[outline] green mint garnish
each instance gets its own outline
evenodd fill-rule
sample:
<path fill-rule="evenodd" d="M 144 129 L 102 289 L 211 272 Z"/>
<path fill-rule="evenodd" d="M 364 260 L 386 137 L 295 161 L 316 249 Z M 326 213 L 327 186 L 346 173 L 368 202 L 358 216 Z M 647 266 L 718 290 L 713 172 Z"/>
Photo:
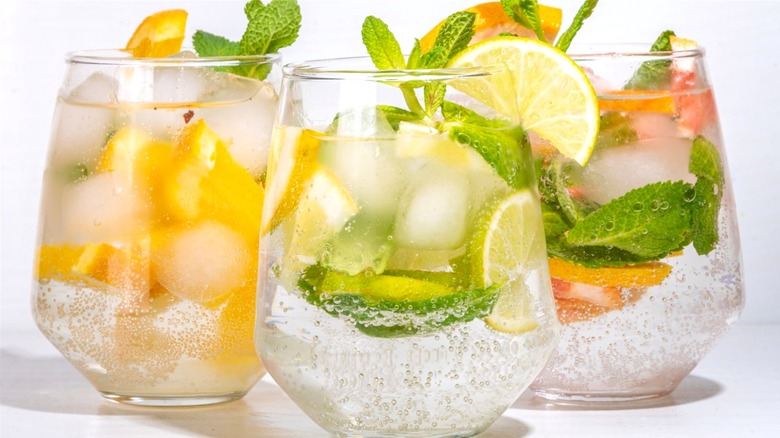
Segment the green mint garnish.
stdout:
<path fill-rule="evenodd" d="M 689 171 L 698 177 L 694 189 L 695 194 L 694 202 L 697 207 L 693 211 L 693 244 L 698 254 L 706 254 L 713 250 L 718 240 L 718 215 L 724 183 L 723 169 L 719 153 L 714 145 L 703 137 L 699 136 L 694 140 L 689 167 Z"/>
<path fill-rule="evenodd" d="M 267 5 L 258 0 L 251 0 L 245 5 L 244 12 L 248 19 L 247 27 L 240 41 L 235 42 L 223 37 L 199 30 L 193 35 L 193 46 L 200 57 L 257 55 L 276 53 L 282 48 L 289 46 L 297 39 L 301 24 L 301 17 L 300 8 L 296 0 L 271 0 Z M 253 68 L 246 66 L 228 69 L 236 73 L 261 80 L 265 78 L 270 71 L 270 65 L 265 65 Z"/>
<path fill-rule="evenodd" d="M 541 22 L 539 15 L 539 6 L 537 0 L 501 0 L 501 3 L 507 15 L 518 23 L 534 32 L 539 40 L 544 42 L 548 42 L 543 32 Z"/>
<path fill-rule="evenodd" d="M 648 90 L 665 88 L 670 81 L 671 75 L 671 61 L 661 60 L 643 62 L 631 78 L 624 87 L 625 89 Z M 667 52 L 672 50 L 670 40 L 670 36 L 675 36 L 674 32 L 670 30 L 666 30 L 658 37 L 651 47 L 650 52 Z"/>
<path fill-rule="evenodd" d="M 193 36 L 193 44 L 199 56 L 204 57 L 227 56 L 239 56 L 241 51 L 239 43 L 231 41 L 224 37 L 216 35 L 201 30 L 197 30 Z"/>
<path fill-rule="evenodd" d="M 398 42 L 386 24 L 380 19 L 373 16 L 368 16 L 364 21 L 361 33 L 363 42 L 375 66 L 380 70 L 402 69 L 406 67 L 406 63 Z"/>
<path fill-rule="evenodd" d="M 582 26 L 585 20 L 591 16 L 593 11 L 598 4 L 598 0 L 585 0 L 575 16 L 569 28 L 559 37 L 555 45 L 559 49 L 564 52 L 567 51 L 573 39 Z"/>
<path fill-rule="evenodd" d="M 472 12 L 457 12 L 447 17 L 441 28 L 430 51 L 422 55 L 421 62 L 422 68 L 434 69 L 443 67 L 456 55 L 466 48 L 474 35 L 474 26 L 476 14 Z"/>
<path fill-rule="evenodd" d="M 681 181 L 654 183 L 635 189 L 603 206 L 576 224 L 566 235 L 568 243 L 577 246 L 601 246 L 618 248 L 640 256 L 661 258 L 674 251 L 680 250 L 690 241 L 691 227 L 690 203 L 693 197 L 691 185 Z"/>
<path fill-rule="evenodd" d="M 446 85 L 441 82 L 427 82 L 424 86 L 423 91 L 426 115 L 432 119 L 437 111 L 444 101 L 446 90 Z"/>
<path fill-rule="evenodd" d="M 444 101 L 442 111 L 445 117 L 445 122 L 441 125 L 452 139 L 462 144 L 470 146 L 480 154 L 483 158 L 507 183 L 511 188 L 522 189 L 530 186 L 533 182 L 531 178 L 533 167 L 530 157 L 524 150 L 530 148 L 526 134 L 520 127 L 511 127 L 508 123 L 492 120 L 486 119 L 463 107 L 450 102 Z"/>
<path fill-rule="evenodd" d="M 570 224 L 577 224 L 599 208 L 599 205 L 581 196 L 575 196 L 569 188 L 579 185 L 574 180 L 576 176 L 576 171 L 582 169 L 579 165 L 572 161 L 568 160 L 557 160 L 546 169 L 553 189 L 552 196 L 557 202 L 562 213 Z"/>
<path fill-rule="evenodd" d="M 408 58 L 406 68 L 409 69 L 415 69 L 419 68 L 420 64 L 420 60 L 422 55 L 421 48 L 421 44 L 419 39 L 415 39 L 415 42 L 412 50 Z"/>

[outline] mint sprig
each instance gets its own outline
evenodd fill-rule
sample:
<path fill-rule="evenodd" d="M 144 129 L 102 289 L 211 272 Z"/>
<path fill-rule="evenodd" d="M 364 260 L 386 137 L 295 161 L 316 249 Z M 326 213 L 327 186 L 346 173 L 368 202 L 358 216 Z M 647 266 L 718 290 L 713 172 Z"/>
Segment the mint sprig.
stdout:
<path fill-rule="evenodd" d="M 593 11 L 598 4 L 598 0 L 585 0 L 573 19 L 569 27 L 558 39 L 555 46 L 562 51 L 566 52 L 575 36 L 581 28 L 585 20 L 591 16 Z"/>
<path fill-rule="evenodd" d="M 368 16 L 364 21 L 361 33 L 363 43 L 367 50 L 372 61 L 379 70 L 403 69 L 406 64 L 404 57 L 397 40 L 386 24 L 380 19 L 373 16 Z"/>
<path fill-rule="evenodd" d="M 692 197 L 690 184 L 680 181 L 655 183 L 635 189 L 603 206 L 580 221 L 566 234 L 568 243 L 577 246 L 598 246 L 618 248 L 643 257 L 660 258 L 681 249 L 691 240 L 691 217 L 688 205 Z"/>
<path fill-rule="evenodd" d="M 461 11 L 448 16 L 441 28 L 430 51 L 422 55 L 420 64 L 421 68 L 431 69 L 442 68 L 456 55 L 466 48 L 474 35 L 474 26 L 476 13 Z"/>
<path fill-rule="evenodd" d="M 250 0 L 245 6 L 244 11 L 248 21 L 247 27 L 240 41 L 236 42 L 224 37 L 200 30 L 196 31 L 192 38 L 193 46 L 200 57 L 258 55 L 277 53 L 280 49 L 292 45 L 297 38 L 301 25 L 301 18 L 300 8 L 296 0 L 271 0 L 267 5 L 259 0 Z M 245 76 L 263 80 L 270 71 L 270 65 L 266 64 L 258 67 L 243 66 L 230 68 L 229 70 Z"/>
<path fill-rule="evenodd" d="M 701 254 L 708 253 L 713 250 L 718 240 L 718 214 L 723 192 L 724 180 L 722 162 L 716 147 L 704 137 L 700 136 L 694 140 L 689 168 L 690 172 L 698 177 L 694 189 L 694 202 L 697 208 L 693 209 L 693 245 L 697 252 Z"/>
<path fill-rule="evenodd" d="M 714 249 L 718 241 L 718 217 L 722 195 L 724 174 L 720 155 L 716 147 L 704 137 L 700 136 L 693 141 L 689 170 L 697 179 L 695 184 L 669 181 L 649 184 L 631 191 L 589 212 L 577 197 L 571 197 L 567 189 L 571 183 L 570 176 L 575 172 L 553 163 L 545 166 L 539 174 L 539 186 L 543 204 L 543 217 L 549 255 L 593 268 L 641 263 L 660 259 L 691 244 L 699 255 L 706 255 Z"/>
<path fill-rule="evenodd" d="M 508 16 L 523 26 L 533 31 L 539 40 L 544 42 L 548 42 L 543 32 L 541 21 L 539 14 L 539 6 L 537 0 L 501 0 L 501 4 Z"/>
<path fill-rule="evenodd" d="M 625 85 L 625 89 L 645 90 L 658 89 L 663 89 L 668 85 L 671 79 L 671 61 L 666 60 L 644 61 Z M 660 34 L 650 48 L 650 52 L 667 52 L 672 50 L 671 46 L 670 37 L 676 34 L 670 30 L 666 30 Z"/>

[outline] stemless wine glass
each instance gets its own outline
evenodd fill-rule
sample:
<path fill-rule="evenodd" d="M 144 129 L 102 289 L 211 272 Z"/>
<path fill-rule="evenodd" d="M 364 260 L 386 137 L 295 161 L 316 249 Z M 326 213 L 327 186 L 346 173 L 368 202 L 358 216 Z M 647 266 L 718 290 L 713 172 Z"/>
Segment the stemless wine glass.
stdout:
<path fill-rule="evenodd" d="M 500 67 L 405 71 L 376 71 L 367 57 L 309 62 L 285 67 L 279 112 L 270 154 L 261 243 L 259 296 L 256 343 L 263 362 L 279 386 L 323 429 L 346 436 L 470 436 L 488 427 L 513 403 L 547 361 L 559 328 L 550 291 L 539 202 L 530 147 L 525 132 L 457 90 L 507 78 Z M 426 97 L 441 96 L 420 104 L 424 89 Z"/>
<path fill-rule="evenodd" d="M 186 51 L 168 58 L 134 58 L 121 49 L 70 53 L 66 59 L 68 67 L 57 101 L 44 182 L 32 307 L 39 329 L 104 396 L 111 400 L 140 405 L 180 406 L 216 403 L 241 398 L 264 373 L 253 343 L 259 233 L 263 194 L 262 184 L 275 113 L 280 69 L 277 55 L 215 58 L 198 58 Z"/>
<path fill-rule="evenodd" d="M 537 395 L 561 402 L 614 402 L 654 398 L 670 393 L 737 319 L 743 305 L 742 272 L 736 214 L 711 84 L 706 74 L 703 49 L 693 46 L 685 50 L 649 54 L 645 48 L 629 45 L 572 49 L 574 60 L 589 73 L 601 103 L 601 130 L 593 156 L 584 167 L 551 153 L 544 159 L 540 189 L 543 197 L 551 277 L 559 319 L 563 325 L 561 340 L 549 364 L 531 386 Z"/>

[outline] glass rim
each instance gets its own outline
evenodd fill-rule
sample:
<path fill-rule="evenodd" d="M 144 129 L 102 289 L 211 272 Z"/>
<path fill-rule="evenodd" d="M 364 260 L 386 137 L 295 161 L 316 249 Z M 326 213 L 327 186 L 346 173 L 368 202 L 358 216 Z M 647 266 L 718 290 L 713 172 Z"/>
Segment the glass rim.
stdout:
<path fill-rule="evenodd" d="M 356 56 L 352 57 L 323 58 L 285 64 L 282 69 L 285 77 L 306 80 L 358 80 L 382 82 L 406 82 L 415 80 L 426 81 L 458 79 L 465 79 L 475 77 L 483 77 L 504 71 L 503 66 L 499 65 L 478 66 L 470 67 L 423 69 L 398 69 L 380 70 L 374 67 L 369 56 Z M 339 67 L 335 64 L 346 64 L 364 61 L 371 67 Z"/>
<path fill-rule="evenodd" d="M 260 55 L 247 55 L 200 57 L 165 57 L 161 58 L 145 57 L 135 57 L 126 49 L 89 49 L 69 52 L 65 54 L 65 62 L 69 64 L 133 66 L 178 67 L 225 66 L 253 65 L 279 62 L 282 58 L 280 54 L 276 53 Z M 182 50 L 191 50 L 191 48 L 183 48 Z"/>
<path fill-rule="evenodd" d="M 617 61 L 621 60 L 640 61 L 670 61 L 679 59 L 694 58 L 700 58 L 704 56 L 706 52 L 705 48 L 701 46 L 693 49 L 665 51 L 660 51 L 652 52 L 647 49 L 653 44 L 647 43 L 581 43 L 572 45 L 567 55 L 576 62 L 585 61 Z"/>

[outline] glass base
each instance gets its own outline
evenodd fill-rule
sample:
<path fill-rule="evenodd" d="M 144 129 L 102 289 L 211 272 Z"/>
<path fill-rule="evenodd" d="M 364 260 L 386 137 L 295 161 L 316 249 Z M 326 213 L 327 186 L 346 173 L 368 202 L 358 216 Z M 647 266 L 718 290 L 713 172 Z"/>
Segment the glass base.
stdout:
<path fill-rule="evenodd" d="M 533 390 L 535 395 L 556 404 L 569 405 L 596 405 L 606 407 L 612 404 L 617 404 L 648 401 L 652 401 L 668 395 L 674 388 L 668 389 L 649 391 L 616 391 L 594 392 L 576 393 L 578 392 L 562 392 L 551 390 Z"/>
<path fill-rule="evenodd" d="M 332 432 L 337 438 L 363 438 L 367 437 L 378 438 L 398 438 L 402 437 L 407 438 L 466 438 L 475 436 L 486 430 L 483 428 L 476 430 L 467 430 L 427 431 L 413 432 L 405 431 L 396 433 L 388 432 L 367 432 L 363 431 L 359 432 Z"/>
<path fill-rule="evenodd" d="M 239 392 L 226 394 L 212 395 L 165 396 L 146 396 L 118 394 L 115 393 L 101 392 L 101 395 L 108 400 L 113 402 L 130 405 L 152 407 L 186 407 L 210 405 L 224 403 L 240 399 L 247 393 L 245 392 Z"/>

